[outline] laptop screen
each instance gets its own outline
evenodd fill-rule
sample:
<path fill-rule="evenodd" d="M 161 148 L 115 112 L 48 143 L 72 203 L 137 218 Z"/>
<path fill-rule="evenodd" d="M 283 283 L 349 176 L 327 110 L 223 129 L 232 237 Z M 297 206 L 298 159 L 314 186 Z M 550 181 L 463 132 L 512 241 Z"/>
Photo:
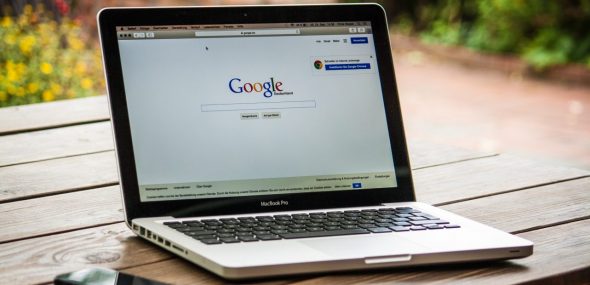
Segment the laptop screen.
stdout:
<path fill-rule="evenodd" d="M 380 81 L 370 22 L 317 22 L 311 23 L 293 23 L 116 27 L 141 202 L 187 199 L 198 199 L 328 191 L 362 191 L 366 189 L 391 188 L 397 185 Z"/>

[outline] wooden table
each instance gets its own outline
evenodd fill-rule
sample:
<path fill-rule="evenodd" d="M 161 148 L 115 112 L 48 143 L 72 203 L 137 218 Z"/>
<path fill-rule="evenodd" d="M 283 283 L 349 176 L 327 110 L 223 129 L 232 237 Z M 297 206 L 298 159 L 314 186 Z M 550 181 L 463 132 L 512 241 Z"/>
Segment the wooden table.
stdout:
<path fill-rule="evenodd" d="M 49 283 L 57 274 L 94 266 L 110 267 L 162 281 L 182 284 L 227 283 L 217 277 L 137 238 L 124 225 L 106 98 L 102 96 L 43 104 L 0 109 L 0 284 L 26 284 Z M 340 273 L 280 278 L 264 281 L 271 283 L 322 284 L 373 283 L 436 283 L 497 284 L 530 282 L 537 283 L 563 283 L 590 282 L 590 172 L 541 164 L 503 154 L 479 153 L 410 140 L 410 150 L 418 199 L 534 241 L 536 251 L 531 257 L 507 262 L 438 266 L 365 272 Z"/>

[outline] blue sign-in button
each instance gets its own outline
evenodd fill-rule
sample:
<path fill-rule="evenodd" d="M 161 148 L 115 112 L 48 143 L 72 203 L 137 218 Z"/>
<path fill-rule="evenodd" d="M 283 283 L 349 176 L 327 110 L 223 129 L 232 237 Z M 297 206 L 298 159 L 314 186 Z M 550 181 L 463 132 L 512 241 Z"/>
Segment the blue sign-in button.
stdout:
<path fill-rule="evenodd" d="M 325 69 L 326 71 L 335 70 L 352 70 L 365 69 L 369 69 L 371 68 L 370 63 L 356 63 L 352 64 L 326 64 Z"/>
<path fill-rule="evenodd" d="M 368 42 L 368 37 L 351 37 L 351 44 L 367 44 Z"/>
<path fill-rule="evenodd" d="M 352 188 L 356 189 L 361 188 L 362 188 L 362 183 L 352 183 Z"/>

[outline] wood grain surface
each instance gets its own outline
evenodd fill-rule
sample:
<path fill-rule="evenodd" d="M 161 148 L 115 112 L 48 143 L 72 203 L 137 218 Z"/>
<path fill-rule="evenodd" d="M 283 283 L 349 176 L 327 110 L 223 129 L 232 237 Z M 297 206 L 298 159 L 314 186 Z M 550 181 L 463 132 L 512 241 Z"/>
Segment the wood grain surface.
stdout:
<path fill-rule="evenodd" d="M 54 129 L 22 133 L 11 135 L 2 136 L 0 142 L 0 166 L 4 166 L 64 157 L 99 152 L 113 149 L 113 143 L 110 122 L 101 122 Z"/>
<path fill-rule="evenodd" d="M 71 125 L 110 120 L 108 108 L 107 99 L 105 95 L 99 96 L 61 101 L 39 104 L 35 104 L 4 108 L 0 108 L 0 135 L 2 135 L 60 127 Z"/>
<path fill-rule="evenodd" d="M 104 266 L 175 284 L 223 284 L 227 282 L 134 236 L 122 222 L 123 216 L 113 149 L 111 130 L 105 96 L 52 103 L 0 109 L 0 223 L 0 284 L 50 284 L 55 275 L 92 266 Z M 288 277 L 258 281 L 269 284 L 343 284 L 374 283 L 513 284 L 519 283 L 560 284 L 590 283 L 590 172 L 553 166 L 511 156 L 491 153 L 478 153 L 421 141 L 410 141 L 409 145 L 418 200 L 440 205 L 445 209 L 506 231 L 512 232 L 535 242 L 535 253 L 529 258 L 505 262 L 454 265 Z"/>
<path fill-rule="evenodd" d="M 107 151 L 98 153 L 71 157 L 54 159 L 36 162 L 3 167 L 0 167 L 0 181 L 2 181 L 0 189 L 0 203 L 74 191 L 118 184 L 118 177 L 116 167 L 115 155 L 113 151 Z"/>
<path fill-rule="evenodd" d="M 121 222 L 113 225 L 94 227 L 57 234 L 53 234 L 0 244 L 0 268 L 5 268 L 5 273 L 0 272 L 0 276 L 19 283 L 18 276 L 40 276 L 35 282 L 46 282 L 58 269 L 66 272 L 75 268 L 83 268 L 91 264 L 97 264 L 87 262 L 87 253 L 96 256 L 119 256 L 119 259 L 100 261 L 99 265 L 117 268 L 128 268 L 138 265 L 145 265 L 170 259 L 169 255 L 132 235 Z M 519 232 L 560 224 L 564 221 L 587 219 L 588 212 L 574 207 L 581 197 L 587 201 L 590 195 L 586 188 L 590 183 L 590 178 L 569 181 L 568 185 L 556 184 L 538 187 L 547 193 L 557 192 L 563 189 L 577 189 L 571 191 L 553 204 L 551 199 L 537 203 L 525 203 L 524 201 L 539 200 L 534 188 L 511 193 L 510 195 L 519 195 L 519 200 L 511 200 L 509 204 L 496 201 L 486 202 L 490 197 L 475 199 L 442 207 L 464 216 L 473 217 L 478 221 L 484 222 L 501 229 Z M 48 264 L 46 255 L 53 256 L 67 250 L 73 244 L 91 246 L 91 251 L 79 247 L 76 252 L 77 256 L 72 253 L 67 253 L 70 257 L 65 268 L 61 266 L 63 261 L 55 258 Z M 219 281 L 216 277 L 195 267 L 193 273 L 199 275 L 190 277 L 180 274 L 179 278 L 189 280 L 207 280 L 211 279 Z M 508 214 L 504 216 L 498 216 L 515 205 L 519 206 L 518 213 L 536 213 L 533 217 L 522 214 Z M 141 247 L 142 243 L 146 248 L 136 259 L 134 251 L 127 250 L 129 246 Z M 110 240 L 104 254 L 100 252 L 99 244 L 104 243 L 104 239 Z M 33 244 L 54 244 L 51 249 L 39 249 Z M 89 235 L 89 233 L 97 230 L 103 235 Z M 129 260 L 130 265 L 120 260 L 123 256 Z M 105 213 L 116 211 L 105 206 Z M 27 266 L 19 266 L 23 261 L 27 261 Z M 439 271 L 436 267 L 425 272 Z M 586 240 L 586 246 L 590 248 L 590 240 Z M 564 204 L 575 205 L 563 208 Z M 497 195 L 497 199 L 508 194 Z M 169 268 L 167 272 L 173 272 L 174 268 Z M 590 260 L 586 260 L 587 266 L 590 266 Z M 539 206 L 543 207 L 544 211 L 539 211 Z M 97 213 L 99 217 L 106 214 Z M 28 222 L 25 226 L 32 226 Z M 95 239 L 94 243 L 88 239 Z M 31 219 L 26 216 L 22 219 Z M 12 226 L 9 230 L 16 229 Z"/>

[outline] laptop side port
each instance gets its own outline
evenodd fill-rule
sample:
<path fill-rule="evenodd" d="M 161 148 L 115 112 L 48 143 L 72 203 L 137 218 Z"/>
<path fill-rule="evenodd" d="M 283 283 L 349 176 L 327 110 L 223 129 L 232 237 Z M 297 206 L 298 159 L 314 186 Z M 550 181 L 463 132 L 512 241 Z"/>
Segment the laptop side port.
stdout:
<path fill-rule="evenodd" d="M 187 252 L 182 248 L 174 244 L 171 244 L 171 247 L 176 250 L 186 254 Z"/>

